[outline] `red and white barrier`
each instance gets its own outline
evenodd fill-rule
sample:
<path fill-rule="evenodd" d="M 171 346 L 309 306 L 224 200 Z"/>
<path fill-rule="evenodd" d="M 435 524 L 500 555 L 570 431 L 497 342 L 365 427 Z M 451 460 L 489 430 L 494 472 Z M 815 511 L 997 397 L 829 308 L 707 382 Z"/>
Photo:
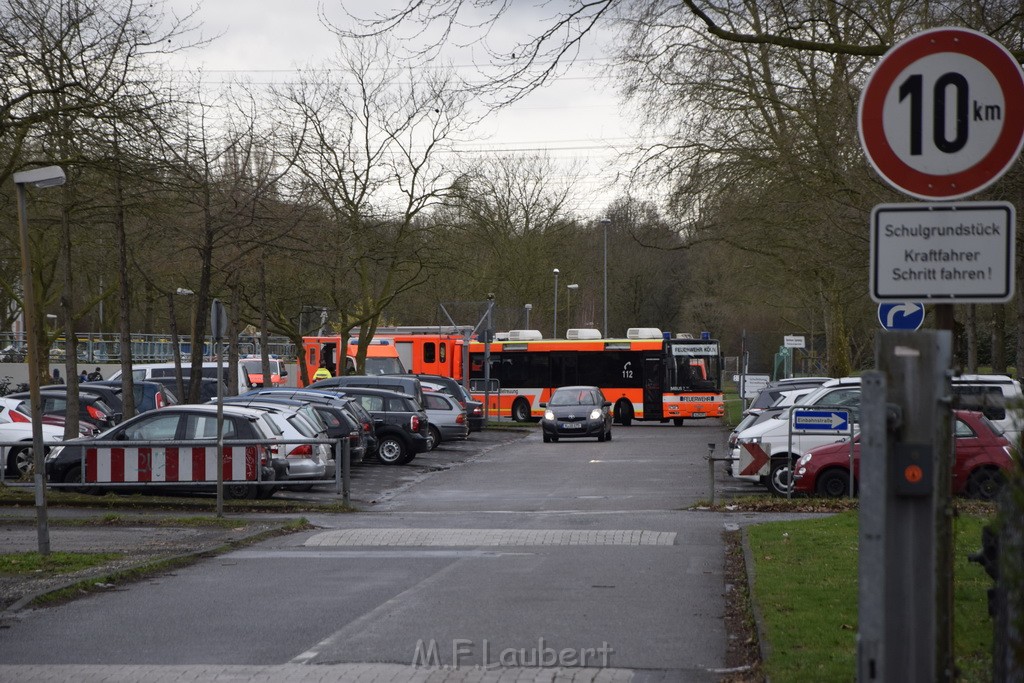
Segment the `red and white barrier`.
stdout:
<path fill-rule="evenodd" d="M 87 448 L 85 460 L 85 483 L 173 482 L 217 482 L 217 447 L 187 447 Z M 253 446 L 225 446 L 223 450 L 223 481 L 257 481 L 257 448 Z"/>

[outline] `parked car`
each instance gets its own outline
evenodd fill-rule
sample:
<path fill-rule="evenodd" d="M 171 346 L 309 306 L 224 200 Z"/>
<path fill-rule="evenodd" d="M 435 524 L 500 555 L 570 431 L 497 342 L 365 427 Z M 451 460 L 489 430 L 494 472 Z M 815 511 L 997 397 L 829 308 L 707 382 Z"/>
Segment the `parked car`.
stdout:
<path fill-rule="evenodd" d="M 820 386 L 831 378 L 825 377 L 795 377 L 772 381 L 758 393 L 747 407 L 747 410 L 763 410 L 772 406 L 784 392 L 802 389 L 808 392 Z"/>
<path fill-rule="evenodd" d="M 256 401 L 238 401 L 233 398 L 227 405 L 242 405 L 265 412 L 278 430 L 275 434 L 280 444 L 271 445 L 271 450 L 274 455 L 275 477 L 279 480 L 323 480 L 333 475 L 334 463 L 332 450 L 325 444 L 297 443 L 302 440 L 325 439 L 326 435 L 319 426 L 312 424 L 298 407 L 279 403 Z M 292 487 L 299 491 L 303 487 Z"/>
<path fill-rule="evenodd" d="M 362 387 L 388 390 L 412 396 L 422 409 L 423 403 L 423 389 L 420 381 L 415 375 L 401 374 L 389 374 L 387 375 L 346 375 L 324 379 L 310 384 L 308 388 L 323 389 L 342 389 L 350 387 Z"/>
<path fill-rule="evenodd" d="M 272 449 L 282 462 L 276 461 L 277 474 L 282 475 L 282 465 L 285 473 L 296 472 L 295 478 L 310 479 L 323 479 L 327 476 L 333 476 L 335 466 L 332 449 L 326 444 L 287 443 L 289 436 L 295 439 L 328 439 L 326 426 L 318 414 L 307 404 L 300 401 L 245 395 L 245 396 L 224 398 L 225 405 L 240 405 L 267 412 L 281 431 L 277 439 L 285 442 L 281 447 Z"/>
<path fill-rule="evenodd" d="M 417 374 L 425 391 L 430 390 L 441 391 L 455 398 L 466 411 L 469 429 L 470 432 L 480 431 L 484 426 L 485 420 L 482 402 L 474 400 L 465 387 L 453 378 L 436 375 Z"/>
<path fill-rule="evenodd" d="M 0 423 L 31 423 L 31 407 L 29 398 L 12 398 L 8 396 L 0 396 Z M 59 427 L 64 430 L 66 421 L 65 417 L 58 415 L 49 415 L 43 414 L 41 420 L 42 424 Z M 79 420 L 79 432 L 81 436 L 89 436 L 99 431 L 94 425 Z"/>
<path fill-rule="evenodd" d="M 350 462 L 361 462 L 369 455 L 375 453 L 376 439 L 373 430 L 373 420 L 363 409 L 353 410 L 353 398 L 318 390 L 300 389 L 284 387 L 259 388 L 249 392 L 238 398 L 251 397 L 274 400 L 300 401 L 310 406 L 326 425 L 328 438 L 335 439 L 343 438 L 349 440 Z"/>
<path fill-rule="evenodd" d="M 122 416 L 98 395 L 79 392 L 79 418 L 99 429 L 106 429 L 118 423 Z M 48 385 L 40 388 L 41 402 L 41 412 L 45 415 L 55 415 L 66 417 L 67 411 L 67 387 L 63 385 Z M 19 392 L 7 395 L 12 398 L 25 399 L 30 399 L 30 392 Z"/>
<path fill-rule="evenodd" d="M 602 442 L 611 439 L 612 414 L 610 401 L 606 400 L 598 386 L 568 386 L 557 388 L 552 394 L 548 402 L 540 404 L 545 410 L 541 423 L 544 442 L 557 442 L 559 438 L 588 437 L 595 437 Z"/>
<path fill-rule="evenodd" d="M 46 460 L 46 475 L 50 482 L 76 484 L 89 481 L 82 467 L 85 450 L 95 453 L 97 471 L 93 472 L 88 489 L 101 489 L 107 480 L 97 475 L 105 468 L 113 471 L 114 451 L 119 449 L 123 470 L 120 474 L 127 480 L 138 481 L 138 488 L 146 488 L 140 468 L 132 468 L 123 460 L 126 449 L 93 444 L 97 442 L 120 441 L 147 441 L 166 444 L 160 451 L 166 459 L 158 463 L 154 453 L 150 455 L 148 475 L 156 482 L 160 479 L 151 477 L 155 471 L 161 472 L 165 481 L 176 481 L 167 475 L 171 467 L 182 467 L 182 458 L 171 460 L 167 454 L 178 441 L 205 441 L 216 447 L 217 429 L 217 407 L 210 405 L 179 405 L 141 414 L 94 436 L 65 441 L 51 448 Z M 223 407 L 223 439 L 228 440 L 255 440 L 268 444 L 241 447 L 245 452 L 254 451 L 262 484 L 252 484 L 237 480 L 225 481 L 225 495 L 237 498 L 252 498 L 273 494 L 275 474 L 269 445 L 276 437 L 273 424 L 263 412 L 249 408 L 228 405 Z M 205 467 L 202 471 L 194 472 L 191 481 L 184 476 L 177 483 L 160 485 L 159 491 L 192 491 L 209 492 L 216 489 L 210 478 L 211 468 Z M 184 460 L 188 469 L 195 465 L 195 448 L 187 447 L 191 452 Z"/>
<path fill-rule="evenodd" d="M 177 404 L 179 399 L 161 383 L 150 381 L 137 381 L 132 384 L 135 409 L 137 414 Z M 103 381 L 86 382 L 79 385 L 80 393 L 86 392 L 100 395 L 118 414 L 123 414 L 122 386 L 120 380 L 101 380 Z"/>
<path fill-rule="evenodd" d="M 182 395 L 178 396 L 177 382 L 175 377 L 156 376 L 149 379 L 148 381 L 157 382 L 164 385 L 178 399 L 178 403 L 186 403 L 191 386 L 191 378 L 186 375 L 183 379 L 183 390 Z M 199 403 L 205 403 L 216 399 L 218 394 L 217 387 L 217 381 L 215 377 L 202 377 L 200 380 L 200 390 Z M 228 390 L 225 383 L 221 381 L 221 396 L 228 396 Z"/>
<path fill-rule="evenodd" d="M 373 417 L 375 430 L 378 441 L 377 458 L 381 463 L 391 465 L 408 463 L 418 454 L 429 450 L 429 423 L 427 415 L 414 396 L 387 390 L 365 387 L 348 386 L 329 388 L 343 395 L 356 397 L 364 409 Z"/>
<path fill-rule="evenodd" d="M 465 410 L 455 398 L 443 393 L 427 391 L 425 395 L 425 410 L 429 419 L 430 450 L 435 449 L 442 441 L 465 440 L 469 433 Z"/>
<path fill-rule="evenodd" d="M 13 421 L 0 424 L 0 443 L 10 443 L 15 444 L 10 446 L 0 446 L 0 461 L 5 465 L 5 477 L 13 479 L 26 479 L 33 471 L 33 465 L 34 459 L 32 442 L 33 438 L 31 421 L 27 422 Z M 49 444 L 63 440 L 64 428 L 43 423 L 42 430 L 44 444 Z"/>
<path fill-rule="evenodd" d="M 173 363 L 164 363 L 135 364 L 132 368 L 133 380 L 138 381 L 165 378 L 175 379 L 175 367 Z M 237 381 L 237 393 L 243 393 L 254 387 L 250 381 L 249 374 L 242 360 L 236 365 Z M 216 379 L 218 375 L 218 362 L 204 362 L 202 366 L 202 374 L 204 378 Z M 182 362 L 181 369 L 184 377 L 189 377 L 191 373 L 191 362 Z M 229 369 L 226 361 L 221 371 L 223 375 L 223 381 L 228 383 Z M 120 380 L 121 371 L 117 371 L 108 379 L 115 380 Z"/>
<path fill-rule="evenodd" d="M 952 473 L 952 493 L 991 501 L 997 496 L 1006 476 L 1013 466 L 1009 442 L 997 427 L 980 412 L 955 410 L 954 463 Z M 850 447 L 848 443 L 835 443 L 815 448 L 802 455 L 796 466 L 794 492 L 827 497 L 844 497 L 850 494 L 850 480 L 849 471 Z M 859 479 L 860 445 L 858 436 L 853 446 L 854 491 L 856 494 Z"/>

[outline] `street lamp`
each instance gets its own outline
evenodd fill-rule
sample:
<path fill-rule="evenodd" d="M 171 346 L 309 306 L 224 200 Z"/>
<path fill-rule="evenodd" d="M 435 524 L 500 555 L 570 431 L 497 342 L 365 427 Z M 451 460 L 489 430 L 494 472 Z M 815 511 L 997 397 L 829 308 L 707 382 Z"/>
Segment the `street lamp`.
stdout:
<path fill-rule="evenodd" d="M 608 319 L 608 308 L 607 249 L 608 227 L 611 222 L 610 218 L 605 217 L 600 221 L 604 229 L 603 250 L 603 257 L 604 261 L 603 270 L 603 325 L 602 332 L 606 337 L 609 336 Z"/>
<path fill-rule="evenodd" d="M 567 322 L 567 328 L 571 327 L 572 323 L 571 312 L 571 296 L 572 292 L 578 290 L 580 286 L 576 283 L 567 285 L 567 312 L 566 316 Z"/>
<path fill-rule="evenodd" d="M 525 329 L 530 329 L 529 324 L 529 320 L 530 312 L 532 309 L 532 304 L 526 303 L 524 306 L 526 319 L 525 324 Z"/>
<path fill-rule="evenodd" d="M 554 279 L 554 312 L 553 331 L 552 338 L 557 340 L 557 328 L 558 306 L 558 279 L 559 271 L 558 267 L 553 269 Z"/>
<path fill-rule="evenodd" d="M 43 188 L 63 185 L 67 177 L 60 166 L 50 166 L 13 174 L 13 180 L 16 184 L 22 268 L 23 311 L 26 325 L 27 353 L 32 424 L 33 464 L 38 547 L 39 554 L 44 557 L 50 554 L 44 473 L 44 465 L 41 402 L 35 321 L 36 317 L 34 290 L 31 268 L 30 246 L 28 229 L 26 185 Z"/>

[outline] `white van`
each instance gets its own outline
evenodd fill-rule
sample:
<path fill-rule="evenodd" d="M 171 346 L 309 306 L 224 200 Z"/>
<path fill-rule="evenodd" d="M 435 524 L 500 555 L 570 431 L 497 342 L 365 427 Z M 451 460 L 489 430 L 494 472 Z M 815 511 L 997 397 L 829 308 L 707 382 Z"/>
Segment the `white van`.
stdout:
<path fill-rule="evenodd" d="M 254 388 L 262 387 L 262 363 L 260 359 L 246 358 L 238 361 L 238 384 L 237 393 L 242 394 Z M 175 368 L 174 363 L 133 364 L 132 372 L 134 381 L 141 381 L 157 377 L 166 378 L 175 376 Z M 280 360 L 271 358 L 271 386 L 284 386 L 284 381 L 281 377 L 288 375 Z M 202 368 L 203 377 L 216 378 L 218 362 L 204 362 Z M 191 372 L 191 364 L 184 360 L 181 365 L 183 377 L 189 377 Z M 223 372 L 225 383 L 228 378 L 228 368 L 225 362 Z M 118 371 L 109 378 L 115 380 L 120 378 L 122 372 Z"/>
<path fill-rule="evenodd" d="M 814 447 L 849 440 L 849 433 L 826 432 L 822 433 L 794 432 L 792 436 L 792 451 L 788 450 L 790 445 L 789 410 L 785 410 L 778 415 L 753 425 L 739 434 L 732 452 L 732 477 L 762 483 L 774 494 L 785 496 L 788 484 L 789 463 Z M 952 389 L 958 401 L 955 407 L 983 412 L 1006 436 L 1014 444 L 1019 443 L 1021 427 L 1024 422 L 1024 400 L 1019 382 L 1005 375 L 962 375 L 952 379 Z M 832 408 L 850 411 L 854 434 L 858 431 L 861 377 L 848 377 L 829 381 L 800 400 L 801 407 Z"/>

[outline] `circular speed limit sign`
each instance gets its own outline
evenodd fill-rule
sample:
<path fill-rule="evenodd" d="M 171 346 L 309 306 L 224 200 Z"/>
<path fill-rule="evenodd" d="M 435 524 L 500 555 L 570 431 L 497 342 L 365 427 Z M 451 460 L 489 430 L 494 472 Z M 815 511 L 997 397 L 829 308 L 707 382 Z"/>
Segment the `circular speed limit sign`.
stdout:
<path fill-rule="evenodd" d="M 1004 47 L 984 34 L 961 28 L 938 28 L 915 34 L 889 50 L 871 74 L 861 96 L 858 125 L 862 145 L 873 167 L 891 186 L 917 198 L 931 200 L 963 198 L 986 187 L 1002 176 L 1018 157 L 1024 138 L 1024 76 L 1018 63 Z"/>

